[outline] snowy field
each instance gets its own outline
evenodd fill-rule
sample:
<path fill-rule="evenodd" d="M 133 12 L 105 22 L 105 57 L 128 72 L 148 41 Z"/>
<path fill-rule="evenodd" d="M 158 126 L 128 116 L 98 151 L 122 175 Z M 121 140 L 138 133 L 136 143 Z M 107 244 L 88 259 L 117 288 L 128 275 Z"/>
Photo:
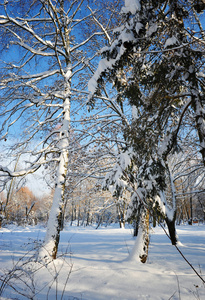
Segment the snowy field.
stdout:
<path fill-rule="evenodd" d="M 205 287 L 202 282 L 183 259 L 159 227 L 151 229 L 151 241 L 148 262 L 144 264 L 129 262 L 126 259 L 134 244 L 131 228 L 120 229 L 116 225 L 111 227 L 95 229 L 95 227 L 66 227 L 62 233 L 60 245 L 59 258 L 46 266 L 44 263 L 33 263 L 34 258 L 29 260 L 32 254 L 32 249 L 37 246 L 44 236 L 46 228 L 40 227 L 12 227 L 0 229 L 0 261 L 1 289 L 5 287 L 0 299 L 32 299 L 43 300 L 47 299 L 88 300 L 121 300 L 148 299 L 152 300 L 159 299 L 167 300 L 172 299 L 188 300 L 193 299 L 205 299 Z M 181 244 L 180 249 L 201 275 L 205 278 L 205 225 L 198 226 L 181 226 L 177 228 Z M 5 273 L 14 268 L 5 278 Z M 5 285 L 1 284 L 4 278 Z"/>

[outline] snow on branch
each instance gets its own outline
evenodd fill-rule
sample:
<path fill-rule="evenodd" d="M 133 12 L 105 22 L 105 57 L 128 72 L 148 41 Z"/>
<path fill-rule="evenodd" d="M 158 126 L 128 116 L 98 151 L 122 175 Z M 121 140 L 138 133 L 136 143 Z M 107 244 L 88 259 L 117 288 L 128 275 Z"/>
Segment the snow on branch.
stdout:
<path fill-rule="evenodd" d="M 26 175 L 29 174 L 33 173 L 40 168 L 42 163 L 43 163 L 44 159 L 41 160 L 43 161 L 41 161 L 36 165 L 35 165 L 32 167 L 25 169 L 17 171 L 13 171 L 8 168 L 1 165 L 0 166 L 0 172 L 6 173 L 9 177 L 21 177 Z"/>
<path fill-rule="evenodd" d="M 139 12 L 141 8 L 140 1 L 138 0 L 125 0 L 125 5 L 122 9 L 121 12 L 126 14 L 130 12 L 130 13 L 134 15 L 134 13 L 135 15 L 138 10 Z"/>
<path fill-rule="evenodd" d="M 127 50 L 126 45 L 131 44 L 137 39 L 134 35 L 134 31 L 138 34 L 140 30 L 144 26 L 139 20 L 136 24 L 132 19 L 132 24 L 130 27 L 126 23 L 119 28 L 115 29 L 114 32 L 118 34 L 118 37 L 114 40 L 112 44 L 110 44 L 110 40 L 109 36 L 107 37 L 110 45 L 108 48 L 107 46 L 102 48 L 101 52 L 105 57 L 100 60 L 98 67 L 92 78 L 90 80 L 88 84 L 88 89 L 90 93 L 89 101 L 92 99 L 98 88 L 99 80 L 104 76 L 111 70 L 113 69 L 120 60 L 123 55 Z M 121 9 L 121 14 L 130 12 L 134 15 L 133 19 L 137 19 L 137 12 L 139 12 L 141 8 L 139 0 L 125 0 L 125 6 Z M 102 28 L 103 34 L 107 35 L 106 29 Z"/>
<path fill-rule="evenodd" d="M 113 195 L 119 188 L 123 188 L 124 189 L 128 185 L 127 181 L 124 177 L 124 172 L 131 163 L 131 160 L 132 154 L 130 151 L 126 151 L 121 153 L 117 156 L 117 160 L 115 165 L 111 171 L 107 173 L 107 174 L 104 179 L 103 184 L 103 188 L 108 188 Z"/>

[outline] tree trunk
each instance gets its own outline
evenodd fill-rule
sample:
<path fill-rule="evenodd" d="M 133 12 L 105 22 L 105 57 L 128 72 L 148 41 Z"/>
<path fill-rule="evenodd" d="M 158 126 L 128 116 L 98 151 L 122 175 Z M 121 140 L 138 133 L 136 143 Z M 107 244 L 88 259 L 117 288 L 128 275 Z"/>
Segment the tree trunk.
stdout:
<path fill-rule="evenodd" d="M 71 221 L 70 225 L 71 227 L 74 220 L 74 207 L 73 200 L 72 198 L 71 212 Z"/>
<path fill-rule="evenodd" d="M 89 226 L 90 222 L 90 214 L 88 210 L 86 220 L 86 226 Z"/>
<path fill-rule="evenodd" d="M 199 93 L 197 97 L 195 96 L 192 97 L 192 105 L 195 111 L 195 118 L 196 126 L 198 133 L 201 148 L 200 151 L 202 156 L 202 160 L 205 167 L 205 115 L 202 103 L 201 96 L 200 97 Z"/>
<path fill-rule="evenodd" d="M 176 215 L 176 213 L 174 217 L 171 221 L 167 216 L 165 219 L 168 229 L 170 238 L 172 243 L 172 245 L 176 245 L 177 243 L 177 237 L 175 223 Z"/>
<path fill-rule="evenodd" d="M 142 263 L 146 263 L 148 256 L 149 239 L 149 213 L 147 210 L 145 214 L 144 220 L 142 220 L 143 224 L 143 252 L 140 256 L 140 259 Z"/>
<path fill-rule="evenodd" d="M 103 219 L 102 215 L 101 215 L 98 220 L 98 223 L 96 229 L 98 229 L 101 224 Z"/>
<path fill-rule="evenodd" d="M 58 169 L 57 183 L 56 184 L 53 200 L 53 202 L 50 213 L 47 226 L 47 230 L 45 239 L 43 247 L 47 253 L 45 254 L 50 256 L 54 259 L 55 259 L 57 254 L 59 241 L 60 239 L 60 233 L 62 226 L 63 218 L 64 196 L 65 181 L 67 165 L 66 166 L 64 156 L 65 155 L 61 154 L 60 161 Z M 62 173 L 62 167 L 64 171 Z"/>
<path fill-rule="evenodd" d="M 134 230 L 133 235 L 134 237 L 138 235 L 138 231 L 139 229 L 141 216 L 142 210 L 142 204 L 140 204 L 142 203 L 138 204 L 138 206 L 135 220 L 134 221 Z"/>
<path fill-rule="evenodd" d="M 79 203 L 78 210 L 78 215 L 77 226 L 80 226 L 80 205 Z"/>
<path fill-rule="evenodd" d="M 141 215 L 140 225 L 138 229 L 138 233 L 135 244 L 128 258 L 129 261 L 138 261 L 142 263 L 146 263 L 148 257 L 149 237 L 149 212 L 145 210 L 144 210 Z"/>
<path fill-rule="evenodd" d="M 125 228 L 125 217 L 124 210 L 121 209 L 120 204 L 117 204 L 117 210 L 119 222 L 120 228 Z"/>
<path fill-rule="evenodd" d="M 200 93 L 200 89 L 196 73 L 196 69 L 192 70 L 194 64 L 193 60 L 191 60 L 189 66 L 189 67 L 192 71 L 193 72 L 189 72 L 189 79 L 188 77 L 189 82 L 190 90 L 192 94 L 191 99 L 191 103 L 193 110 L 194 108 L 195 116 L 195 122 L 200 144 L 201 149 L 200 150 L 202 156 L 202 160 L 205 167 L 205 114 L 203 105 L 203 101 L 202 97 Z"/>
<path fill-rule="evenodd" d="M 170 213 L 166 214 L 165 221 L 168 227 L 169 233 L 169 234 L 171 241 L 172 245 L 176 245 L 177 243 L 177 237 L 175 224 L 176 218 L 176 214 L 177 210 L 176 205 L 176 192 L 175 187 L 171 173 L 169 168 L 167 164 L 167 168 L 169 176 L 171 189 L 172 197 L 172 206 L 173 204 L 172 213 L 172 218 L 168 217 L 170 216 Z"/>
<path fill-rule="evenodd" d="M 0 207 L 1 205 L 0 210 L 0 229 L 2 226 L 2 222 L 3 218 L 2 211 L 2 203 L 0 203 Z"/>
<path fill-rule="evenodd" d="M 47 230 L 45 240 L 43 245 L 43 249 L 41 249 L 40 254 L 41 257 L 49 256 L 53 259 L 56 259 L 60 237 L 60 232 L 62 227 L 63 221 L 65 200 L 64 197 L 65 184 L 67 171 L 68 159 L 69 133 L 70 119 L 70 98 L 66 98 L 64 101 L 64 118 L 62 126 L 60 132 L 59 140 L 59 144 L 60 154 L 58 167 L 56 177 L 55 191 L 54 192 L 52 207 L 51 208 L 47 226 Z"/>

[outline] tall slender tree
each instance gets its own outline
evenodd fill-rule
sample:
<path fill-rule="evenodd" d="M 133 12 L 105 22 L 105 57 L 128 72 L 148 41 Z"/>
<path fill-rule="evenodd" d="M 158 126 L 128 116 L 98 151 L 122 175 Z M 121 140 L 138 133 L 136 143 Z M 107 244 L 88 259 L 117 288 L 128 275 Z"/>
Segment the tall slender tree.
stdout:
<path fill-rule="evenodd" d="M 1 138 L 10 143 L 13 136 L 13 149 L 18 150 L 24 144 L 22 155 L 28 161 L 25 169 L 13 171 L 4 166 L 0 166 L 1 174 L 5 180 L 34 172 L 42 166 L 48 163 L 56 164 L 55 188 L 52 207 L 50 213 L 47 230 L 42 253 L 56 259 L 65 202 L 64 194 L 69 152 L 69 142 L 71 123 L 71 116 L 80 108 L 80 93 L 86 86 L 85 80 L 88 73 L 89 60 L 95 57 L 94 51 L 89 44 L 95 37 L 104 35 L 103 30 L 96 31 L 88 29 L 95 15 L 95 4 L 92 2 L 92 9 L 87 6 L 89 1 L 83 0 L 66 1 L 62 0 L 48 0 L 26 1 L 20 0 L 13 3 L 5 1 L 0 5 L 0 22 L 2 55 L 0 92 L 1 98 L 0 114 L 1 120 Z M 73 105 L 71 109 L 71 101 L 73 101 Z"/>
<path fill-rule="evenodd" d="M 90 102 L 94 103 L 95 96 L 103 93 L 104 86 L 107 82 L 105 78 L 115 87 L 118 94 L 117 100 L 120 106 L 125 107 L 124 103 L 128 100 L 130 106 L 131 126 L 125 127 L 123 132 L 127 145 L 124 150 L 131 153 L 131 166 L 136 166 L 137 171 L 124 169 L 120 176 L 127 175 L 128 181 L 136 183 L 135 195 L 131 211 L 134 212 L 135 203 L 142 203 L 149 211 L 157 211 L 166 220 L 169 230 L 172 243 L 176 244 L 177 240 L 175 228 L 176 208 L 176 193 L 168 163 L 169 155 L 178 150 L 178 139 L 186 143 L 185 130 L 192 128 L 198 135 L 197 149 L 202 155 L 202 164 L 204 165 L 205 126 L 204 103 L 204 53 L 203 49 L 204 41 L 204 32 L 201 17 L 204 9 L 203 0 L 197 5 L 192 1 L 155 1 L 149 0 L 145 1 L 135 0 L 133 1 L 125 1 L 125 5 L 121 10 L 124 24 L 115 30 L 116 37 L 111 45 L 103 48 L 101 61 L 98 68 L 89 84 L 89 88 L 91 93 Z M 172 188 L 171 198 L 166 197 L 166 191 L 168 184 Z M 186 123 L 189 117 L 193 117 L 194 123 Z"/>

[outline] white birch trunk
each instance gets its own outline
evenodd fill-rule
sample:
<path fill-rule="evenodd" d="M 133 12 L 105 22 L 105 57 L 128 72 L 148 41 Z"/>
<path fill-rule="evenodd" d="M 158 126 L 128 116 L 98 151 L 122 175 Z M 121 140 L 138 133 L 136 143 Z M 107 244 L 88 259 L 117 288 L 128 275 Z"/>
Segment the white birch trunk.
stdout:
<path fill-rule="evenodd" d="M 53 198 L 53 202 L 50 213 L 47 226 L 47 230 L 42 252 L 43 251 L 47 255 L 53 259 L 56 259 L 60 237 L 60 233 L 62 226 L 63 222 L 65 201 L 64 196 L 66 177 L 67 174 L 68 158 L 69 135 L 70 131 L 70 110 L 71 88 L 72 68 L 70 60 L 70 45 L 68 25 L 65 16 L 63 15 L 64 7 L 64 3 L 62 0 L 61 7 L 61 21 L 65 22 L 61 33 L 64 37 L 64 48 L 66 56 L 66 68 L 64 71 L 60 62 L 61 75 L 62 74 L 64 78 L 64 89 L 63 112 L 63 122 L 60 131 L 59 153 L 60 153 L 59 163 L 56 176 L 55 190 Z"/>
<path fill-rule="evenodd" d="M 68 159 L 69 134 L 70 128 L 70 99 L 71 73 L 71 69 L 70 64 L 67 68 L 64 79 L 65 83 L 65 98 L 63 104 L 64 113 L 63 114 L 64 117 L 62 126 L 60 130 L 59 143 L 59 154 L 60 152 L 59 162 L 56 174 L 56 180 L 52 206 L 51 208 L 47 226 L 47 230 L 43 246 L 39 254 L 42 259 L 46 257 L 50 258 L 55 259 L 57 254 L 60 237 L 60 233 L 63 220 L 63 214 L 65 202 L 64 195 L 66 176 L 67 173 Z"/>

